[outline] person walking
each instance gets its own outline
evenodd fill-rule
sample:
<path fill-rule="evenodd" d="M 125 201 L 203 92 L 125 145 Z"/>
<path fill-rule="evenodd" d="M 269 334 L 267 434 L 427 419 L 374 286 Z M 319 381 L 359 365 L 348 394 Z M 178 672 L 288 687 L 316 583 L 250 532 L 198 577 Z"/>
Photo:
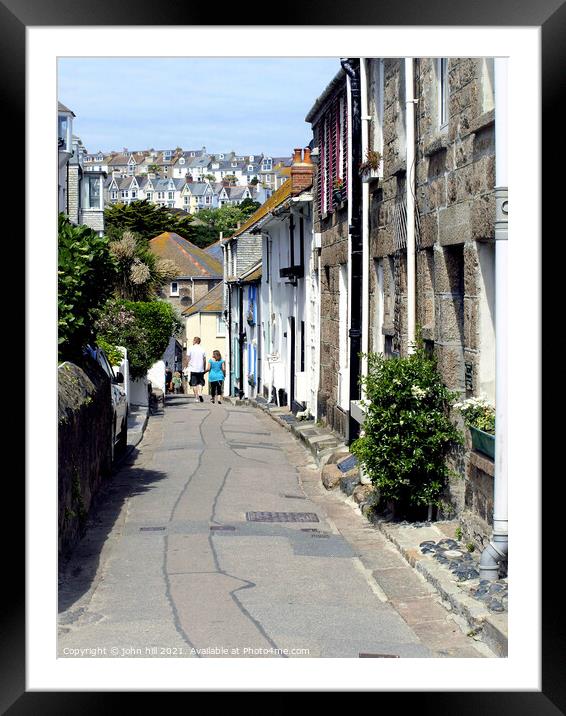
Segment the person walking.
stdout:
<path fill-rule="evenodd" d="M 211 402 L 215 403 L 215 397 L 218 396 L 218 402 L 220 405 L 223 392 L 223 384 L 225 376 L 225 362 L 218 350 L 214 350 L 212 356 L 212 357 L 208 362 L 208 367 L 205 372 L 209 372 L 209 389 L 211 396 Z"/>
<path fill-rule="evenodd" d="M 167 393 L 171 392 L 172 386 L 172 380 L 173 374 L 171 369 L 169 366 L 168 362 L 166 362 L 165 366 L 165 392 Z"/>
<path fill-rule="evenodd" d="M 206 370 L 206 357 L 205 352 L 200 345 L 201 341 L 200 337 L 194 337 L 192 346 L 188 354 L 188 368 L 190 375 L 189 383 L 193 390 L 196 399 L 203 403 L 202 388 L 205 385 L 204 374 Z"/>

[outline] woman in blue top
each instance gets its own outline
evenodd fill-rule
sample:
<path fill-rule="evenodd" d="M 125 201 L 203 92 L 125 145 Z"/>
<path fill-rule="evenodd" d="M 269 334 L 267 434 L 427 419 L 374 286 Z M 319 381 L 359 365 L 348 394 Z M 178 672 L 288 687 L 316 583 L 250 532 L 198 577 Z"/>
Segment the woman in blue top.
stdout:
<path fill-rule="evenodd" d="M 211 397 L 211 402 L 216 403 L 215 398 L 218 394 L 218 402 L 220 405 L 223 392 L 223 383 L 225 376 L 225 362 L 218 350 L 214 350 L 212 356 L 212 357 L 208 362 L 209 366 L 205 372 L 209 372 L 209 390 Z"/>

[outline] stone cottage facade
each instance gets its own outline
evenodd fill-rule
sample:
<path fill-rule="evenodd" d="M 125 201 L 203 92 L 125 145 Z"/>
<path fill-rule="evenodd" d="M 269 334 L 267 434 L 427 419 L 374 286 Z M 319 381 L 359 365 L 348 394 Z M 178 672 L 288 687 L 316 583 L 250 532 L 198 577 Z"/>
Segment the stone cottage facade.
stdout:
<path fill-rule="evenodd" d="M 321 321 L 319 417 L 348 441 L 357 436 L 351 420 L 355 386 L 362 364 L 352 365 L 358 345 L 389 356 L 404 355 L 408 352 L 407 193 L 412 190 L 407 178 L 407 112 L 405 98 L 405 59 L 353 60 L 335 76 L 306 117 L 313 127 L 313 154 L 318 157 L 315 184 L 314 229 L 321 237 Z M 495 156 L 493 62 L 490 58 L 428 58 L 413 60 L 415 108 L 414 137 L 414 164 L 416 255 L 416 321 L 428 350 L 435 354 L 444 383 L 465 397 L 483 394 L 495 402 Z M 493 461 L 468 447 L 455 466 L 462 477 L 453 480 L 447 499 L 460 516 L 468 535 L 480 544 L 489 532 L 493 498 Z M 363 194 L 358 167 L 363 158 L 359 146 L 364 134 L 354 126 L 367 121 L 367 148 L 382 155 L 379 169 Z M 362 258 L 368 297 L 354 291 L 360 279 L 355 263 L 360 254 L 364 221 L 368 239 Z M 364 300 L 368 303 L 363 321 L 356 322 Z"/>

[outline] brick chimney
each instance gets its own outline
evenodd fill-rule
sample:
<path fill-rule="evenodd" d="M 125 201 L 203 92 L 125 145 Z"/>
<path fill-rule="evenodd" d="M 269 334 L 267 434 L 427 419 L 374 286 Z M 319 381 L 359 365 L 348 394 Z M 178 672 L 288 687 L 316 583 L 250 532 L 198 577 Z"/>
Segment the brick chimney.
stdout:
<path fill-rule="evenodd" d="M 291 183 L 291 191 L 293 195 L 299 194 L 312 186 L 313 180 L 314 166 L 310 157 L 310 148 L 306 147 L 304 151 L 304 159 L 302 155 L 302 149 L 298 148 L 294 148 L 294 153 L 293 162 L 290 169 Z"/>

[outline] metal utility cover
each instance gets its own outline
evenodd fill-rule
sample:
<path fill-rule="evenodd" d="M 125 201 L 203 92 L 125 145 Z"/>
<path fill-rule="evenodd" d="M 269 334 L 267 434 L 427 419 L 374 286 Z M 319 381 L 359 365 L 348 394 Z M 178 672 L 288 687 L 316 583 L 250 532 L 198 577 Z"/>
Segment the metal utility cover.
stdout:
<path fill-rule="evenodd" d="M 142 527 L 141 526 L 140 531 L 162 531 L 166 530 L 166 527 Z"/>
<path fill-rule="evenodd" d="M 212 525 L 214 526 L 210 526 L 210 530 L 213 531 L 234 531 L 235 527 L 234 526 L 222 525 Z"/>
<path fill-rule="evenodd" d="M 253 522 L 319 522 L 319 518 L 315 513 L 297 512 L 246 512 L 246 520 Z"/>

